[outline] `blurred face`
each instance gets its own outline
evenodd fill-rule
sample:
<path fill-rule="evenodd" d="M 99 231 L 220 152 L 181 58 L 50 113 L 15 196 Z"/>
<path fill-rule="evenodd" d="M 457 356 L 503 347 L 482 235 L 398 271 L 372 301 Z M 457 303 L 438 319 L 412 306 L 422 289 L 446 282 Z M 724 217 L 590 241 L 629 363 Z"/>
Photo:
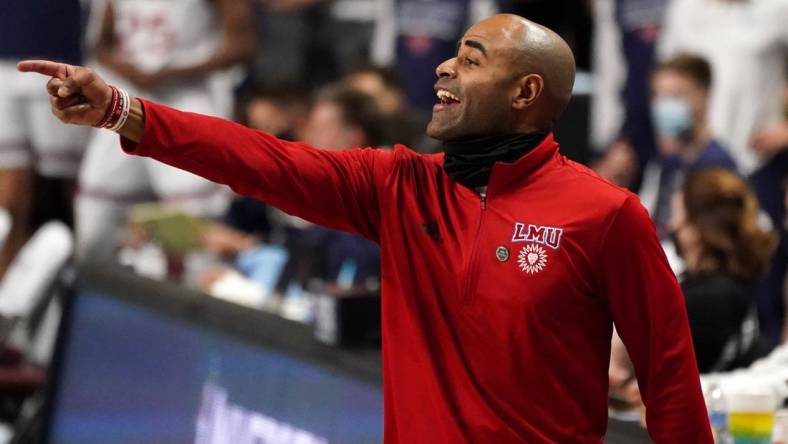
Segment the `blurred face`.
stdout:
<path fill-rule="evenodd" d="M 438 102 L 433 108 L 432 118 L 426 132 L 430 137 L 443 141 L 507 133 L 512 131 L 512 101 L 518 92 L 518 77 L 512 68 L 514 51 L 510 37 L 495 21 L 486 20 L 476 24 L 467 31 L 460 41 L 457 56 L 447 60 L 437 67 L 436 72 L 439 78 L 435 86 Z"/>
<path fill-rule="evenodd" d="M 652 116 L 659 141 L 661 152 L 666 155 L 675 154 L 678 149 L 677 141 L 688 138 L 697 127 L 705 123 L 707 92 L 691 78 L 684 74 L 669 70 L 662 70 L 656 73 L 652 81 Z"/>
<path fill-rule="evenodd" d="M 259 97 L 250 101 L 246 108 L 248 124 L 251 128 L 271 133 L 271 134 L 280 135 L 291 129 L 291 124 L 287 110 L 267 98 Z"/>
<path fill-rule="evenodd" d="M 348 84 L 353 88 L 368 95 L 374 99 L 380 111 L 386 115 L 392 115 L 403 109 L 403 98 L 399 92 L 387 86 L 383 79 L 378 75 L 373 72 L 362 72 L 350 76 L 347 80 Z"/>
<path fill-rule="evenodd" d="M 316 103 L 310 112 L 301 138 L 304 142 L 319 148 L 329 150 L 336 150 L 357 147 L 364 144 L 363 135 L 358 128 L 347 124 L 344 120 L 341 108 L 334 103 L 326 101 Z"/>

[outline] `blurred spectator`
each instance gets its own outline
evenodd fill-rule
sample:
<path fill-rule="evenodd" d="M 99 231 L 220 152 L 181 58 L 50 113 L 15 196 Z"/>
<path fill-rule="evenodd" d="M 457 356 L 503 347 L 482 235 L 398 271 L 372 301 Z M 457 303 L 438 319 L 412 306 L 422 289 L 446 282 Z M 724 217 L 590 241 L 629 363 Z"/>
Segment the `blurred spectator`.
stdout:
<path fill-rule="evenodd" d="M 757 332 L 752 330 L 756 319 L 752 284 L 766 271 L 776 242 L 775 234 L 764 230 L 758 223 L 759 208 L 754 194 L 745 181 L 732 173 L 721 169 L 708 169 L 691 174 L 674 198 L 671 226 L 677 247 L 688 267 L 682 281 L 700 372 L 723 371 L 749 364 L 756 356 Z M 744 324 L 745 320 L 751 322 L 750 326 Z"/>
<path fill-rule="evenodd" d="M 703 168 L 718 167 L 736 172 L 736 165 L 725 149 L 713 136 L 707 122 L 707 107 L 712 78 L 711 68 L 704 59 L 690 55 L 679 55 L 662 63 L 652 77 L 652 99 L 651 103 L 652 117 L 657 138 L 659 152 L 647 164 L 640 193 L 641 199 L 650 212 L 661 238 L 665 237 L 670 214 L 672 196 L 687 174 Z"/>
<path fill-rule="evenodd" d="M 645 408 L 642 401 L 633 365 L 626 348 L 614 327 L 611 342 L 611 354 L 609 368 L 609 400 L 614 401 L 622 401 L 626 406 L 619 406 L 613 402 L 609 402 L 610 410 L 626 410 L 621 407 L 636 408 L 639 412 L 642 421 L 645 421 Z"/>
<path fill-rule="evenodd" d="M 239 112 L 239 122 L 249 127 L 270 133 L 285 140 L 295 140 L 296 134 L 301 132 L 305 124 L 308 107 L 306 93 L 296 86 L 283 84 L 275 88 L 254 90 L 241 100 Z M 224 225 L 214 225 L 204 233 L 204 241 L 206 248 L 212 252 L 224 255 L 233 255 L 242 250 L 250 248 L 262 242 L 271 240 L 272 223 L 269 212 L 272 211 L 264 202 L 245 196 L 236 196 L 230 205 L 224 219 Z"/>
<path fill-rule="evenodd" d="M 665 21 L 665 29 L 660 42 L 660 56 L 666 57 L 678 52 L 687 51 L 702 55 L 709 60 L 715 73 L 708 118 L 713 132 L 728 147 L 740 170 L 748 176 L 761 204 L 776 226 L 780 226 L 785 209 L 782 204 L 780 189 L 782 183 L 788 175 L 788 153 L 781 151 L 786 124 L 784 95 L 788 66 L 788 3 L 783 0 L 734 1 L 727 0 L 672 0 Z M 780 339 L 785 315 L 785 307 L 781 293 L 784 283 L 788 256 L 781 247 L 771 268 L 757 290 L 761 325 L 774 346 Z"/>
<path fill-rule="evenodd" d="M 638 189 L 643 168 L 656 152 L 655 140 L 651 119 L 649 93 L 649 79 L 654 67 L 654 56 L 656 44 L 662 27 L 662 21 L 667 0 L 593 0 L 595 30 L 593 50 L 594 92 L 591 115 L 592 137 L 596 149 L 601 151 L 613 146 L 620 151 L 623 145 L 631 146 L 635 169 L 615 172 L 614 175 L 631 177 L 631 182 L 622 185 Z M 620 161 L 621 152 L 610 154 Z M 622 164 L 618 162 L 621 167 L 631 168 L 630 163 Z M 608 164 L 602 168 L 609 169 L 612 165 Z"/>
<path fill-rule="evenodd" d="M 320 78 L 326 76 L 323 72 L 328 71 L 332 77 L 335 73 L 333 58 L 324 53 L 318 58 L 309 57 L 315 52 L 328 16 L 327 4 L 318 0 L 253 0 L 253 7 L 259 43 L 255 49 L 253 75 L 254 83 L 270 87 L 287 83 L 294 83 L 312 86 L 320 82 Z"/>
<path fill-rule="evenodd" d="M 317 94 L 302 135 L 298 139 L 318 148 L 330 150 L 338 150 L 359 147 L 373 147 L 380 146 L 383 135 L 383 121 L 375 100 L 370 96 L 343 85 L 334 85 L 326 88 Z M 379 277 L 379 251 L 377 245 L 370 241 L 357 236 L 309 224 L 301 226 L 300 230 L 291 230 L 286 243 L 290 251 L 296 256 L 309 256 L 313 258 L 306 273 L 323 279 L 327 282 L 335 282 L 343 275 L 352 282 L 346 289 L 367 286 L 367 280 Z M 302 260 L 297 259 L 301 266 L 305 265 Z"/>
<path fill-rule="evenodd" d="M 762 229 L 757 222 L 759 209 L 754 193 L 744 180 L 732 172 L 722 169 L 706 169 L 691 173 L 673 199 L 671 226 L 677 247 L 687 265 L 687 269 L 680 279 L 685 298 L 692 336 L 699 369 L 702 373 L 725 371 L 746 366 L 766 353 L 758 333 L 753 285 L 767 267 L 776 242 L 775 234 Z M 614 338 L 611 357 L 610 378 L 612 392 L 633 404 L 641 403 L 635 380 L 622 343 Z"/>
<path fill-rule="evenodd" d="M 340 75 L 367 66 L 370 60 L 371 44 L 374 33 L 375 24 L 377 17 L 378 0 L 335 0 L 330 3 L 329 41 L 331 50 Z"/>
<path fill-rule="evenodd" d="M 186 110 L 225 117 L 231 115 L 233 74 L 227 70 L 245 61 L 252 55 L 253 37 L 247 1 L 225 0 L 183 0 L 175 2 L 164 2 L 153 0 L 111 0 L 105 5 L 103 26 L 95 53 L 102 69 L 110 70 L 110 79 L 133 94 Z M 117 136 L 106 130 L 96 134 L 88 150 L 80 176 L 80 191 L 77 203 L 78 252 L 84 255 L 88 249 L 97 257 L 109 257 L 113 252 L 119 227 L 125 226 L 129 205 L 141 201 L 160 200 L 189 212 L 202 216 L 219 214 L 225 210 L 228 194 L 224 188 L 186 172 L 145 159 L 124 154 L 118 147 Z"/>
<path fill-rule="evenodd" d="M 757 151 L 765 154 L 774 153 L 778 153 L 788 148 L 788 69 L 785 70 L 786 80 L 783 95 L 783 114 L 782 121 L 758 133 L 753 140 L 753 148 Z"/>
<path fill-rule="evenodd" d="M 381 116 L 374 100 L 365 94 L 342 86 L 332 86 L 319 93 L 309 113 L 299 139 L 321 149 L 333 150 L 357 147 L 374 147 L 379 145 L 382 137 Z M 207 230 L 205 235 L 206 247 L 212 251 L 224 254 L 234 254 L 250 247 L 250 240 L 266 239 L 272 230 L 271 225 L 285 225 L 285 235 L 277 234 L 277 238 L 300 238 L 302 229 L 327 230 L 320 227 L 315 227 L 304 221 L 294 221 L 292 217 L 268 208 L 264 203 L 248 198 L 239 198 L 233 202 L 225 219 L 227 225 L 215 227 Z M 309 239 L 321 238 L 314 236 Z"/>
<path fill-rule="evenodd" d="M 89 129 L 72 126 L 64 126 L 51 114 L 49 98 L 41 93 L 47 81 L 45 77 L 24 75 L 16 71 L 16 62 L 22 59 L 41 58 L 78 64 L 82 62 L 81 39 L 81 11 L 79 0 L 46 1 L 32 0 L 23 2 L 4 2 L 0 16 L 0 207 L 7 209 L 12 218 L 12 229 L 4 248 L 0 252 L 0 279 L 14 255 L 25 242 L 31 230 L 32 211 L 49 212 L 40 219 L 55 217 L 70 223 L 75 179 L 89 133 Z M 43 199 L 47 202 L 40 208 L 33 208 L 35 202 Z"/>
<path fill-rule="evenodd" d="M 371 44 L 377 18 L 378 0 L 334 0 L 330 2 L 315 0 L 254 0 L 253 4 L 256 17 L 259 44 L 256 50 L 253 77 L 253 82 L 269 88 L 287 83 L 303 85 L 310 90 L 318 89 L 334 81 L 345 73 L 367 65 L 370 60 Z"/>
<path fill-rule="evenodd" d="M 286 223 L 284 229 L 287 235 L 284 243 L 294 259 L 285 270 L 285 274 L 298 274 L 294 279 L 302 281 L 310 277 L 317 277 L 332 281 L 336 280 L 340 273 L 348 275 L 348 266 L 352 268 L 352 282 L 366 287 L 366 281 L 379 275 L 379 256 L 377 246 L 370 241 L 358 237 L 302 222 L 291 221 L 291 216 L 279 215 L 271 209 L 271 225 Z M 318 94 L 308 116 L 304 131 L 299 137 L 303 141 L 318 148 L 332 150 L 360 147 L 378 146 L 382 137 L 381 114 L 372 97 L 343 85 L 336 85 L 327 88 Z M 248 234 L 251 230 L 245 227 L 254 226 L 261 216 L 259 209 L 251 213 L 254 220 L 234 220 L 232 231 L 239 230 L 232 234 L 230 227 L 215 227 L 206 232 L 207 248 L 224 254 L 237 253 L 250 247 Z M 209 291 L 218 282 L 221 287 L 224 279 L 238 281 L 238 276 L 228 270 L 221 272 L 212 269 L 202 281 L 204 288 Z"/>
<path fill-rule="evenodd" d="M 374 99 L 364 93 L 340 86 L 332 86 L 318 93 L 317 97 L 310 111 L 308 120 L 300 137 L 304 142 L 321 149 L 334 150 L 358 147 L 375 147 L 380 145 L 383 134 L 381 114 Z"/>
<path fill-rule="evenodd" d="M 375 243 L 354 235 L 339 231 L 326 229 L 318 226 L 313 226 L 303 234 L 310 238 L 308 243 L 313 245 L 320 249 L 320 253 L 316 255 L 319 260 L 314 264 L 311 272 L 312 276 L 317 278 L 326 283 L 328 288 L 336 287 L 337 290 L 345 290 L 356 289 L 375 290 L 379 289 L 380 269 L 380 262 L 379 247 Z"/>
<path fill-rule="evenodd" d="M 404 88 L 409 105 L 428 116 L 436 102 L 435 96 L 431 94 L 435 80 L 435 67 L 456 54 L 458 41 L 469 24 L 497 13 L 500 8 L 496 0 L 436 0 L 432 1 L 410 0 L 378 0 L 378 12 L 374 38 L 372 44 L 372 60 L 378 66 L 395 66 L 404 83 Z"/>
<path fill-rule="evenodd" d="M 709 61 L 715 74 L 709 111 L 709 121 L 713 132 L 731 151 L 732 155 L 743 172 L 750 173 L 768 159 L 753 150 L 753 138 L 760 132 L 780 123 L 783 119 L 782 93 L 785 80 L 786 61 L 788 56 L 788 3 L 784 0 L 733 1 L 729 0 L 673 0 L 669 6 L 659 50 L 662 57 L 668 57 L 680 52 L 689 52 L 701 55 Z"/>
<path fill-rule="evenodd" d="M 499 2 L 500 9 L 504 12 L 508 12 L 519 15 L 547 27 L 560 35 L 570 47 L 575 57 L 576 66 L 579 71 L 590 71 L 591 32 L 592 24 L 591 4 L 586 0 L 507 0 Z"/>
<path fill-rule="evenodd" d="M 247 93 L 241 95 L 238 112 L 239 116 L 238 121 L 246 126 L 273 134 L 280 138 L 287 140 L 295 140 L 295 134 L 299 132 L 306 122 L 306 117 L 309 107 L 308 93 L 298 86 L 291 84 L 283 84 L 268 88 L 258 87 Z"/>
<path fill-rule="evenodd" d="M 303 273 L 298 279 L 304 284 L 308 278 L 319 278 L 328 283 L 340 283 L 343 291 L 368 288 L 371 281 L 376 285 L 379 280 L 380 267 L 379 250 L 376 244 L 361 237 L 306 223 L 298 229 L 290 231 L 286 244 L 294 258 L 283 273 Z M 380 145 L 383 135 L 381 113 L 372 97 L 342 85 L 328 86 L 317 95 L 300 140 L 321 149 L 338 150 L 359 147 L 375 147 Z M 303 260 L 306 256 L 312 260 Z M 279 291 L 286 290 L 280 286 Z M 291 265 L 297 269 L 291 270 Z"/>
<path fill-rule="evenodd" d="M 619 187 L 632 187 L 639 170 L 637 157 L 631 144 L 625 139 L 619 139 L 610 145 L 604 155 L 592 163 L 592 167 L 596 173 L 608 180 Z"/>
<path fill-rule="evenodd" d="M 394 71 L 386 68 L 381 68 L 369 65 L 351 71 L 345 75 L 343 80 L 348 86 L 366 94 L 370 97 L 374 99 L 380 112 L 386 116 L 393 116 L 406 111 L 407 107 L 406 99 L 397 75 Z"/>
<path fill-rule="evenodd" d="M 767 163 L 750 175 L 749 181 L 755 190 L 762 209 L 768 215 L 773 227 L 782 227 L 780 245 L 772 262 L 772 266 L 758 287 L 759 310 L 762 324 L 762 330 L 767 333 L 772 346 L 778 345 L 784 336 L 783 326 L 786 322 L 785 309 L 786 305 L 782 294 L 788 269 L 788 235 L 784 227 L 786 212 L 783 188 L 788 178 L 788 151 L 784 148 L 773 148 L 782 144 L 788 145 L 788 140 L 783 140 L 788 134 L 780 134 L 788 131 L 788 113 L 785 121 L 770 129 L 767 133 L 762 133 L 754 141 L 756 148 L 761 147 L 770 158 Z M 788 109 L 788 85 L 786 85 L 785 105 Z"/>
<path fill-rule="evenodd" d="M 366 94 L 375 100 L 383 119 L 383 136 L 382 145 L 389 146 L 398 143 L 411 147 L 420 147 L 418 149 L 435 151 L 438 147 L 437 143 L 426 137 L 426 121 L 418 114 L 410 110 L 396 74 L 391 69 L 368 66 L 349 72 L 342 81 L 350 87 Z"/>

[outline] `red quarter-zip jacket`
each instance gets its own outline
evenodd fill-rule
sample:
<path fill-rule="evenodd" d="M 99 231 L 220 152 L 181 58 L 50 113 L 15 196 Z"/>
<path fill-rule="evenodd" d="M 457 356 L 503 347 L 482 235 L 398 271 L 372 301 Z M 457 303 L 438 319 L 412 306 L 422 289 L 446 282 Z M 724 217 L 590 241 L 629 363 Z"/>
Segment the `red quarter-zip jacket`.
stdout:
<path fill-rule="evenodd" d="M 485 443 L 602 443 L 607 423 L 608 368 L 612 328 L 614 322 L 633 360 L 647 413 L 650 435 L 658 444 L 712 444 L 682 293 L 656 238 L 654 226 L 636 196 L 604 181 L 588 169 L 561 156 L 552 135 L 514 164 L 495 164 L 485 198 L 450 179 L 442 168 L 443 155 L 420 155 L 399 145 L 392 151 L 369 149 L 323 151 L 215 118 L 181 112 L 145 100 L 145 128 L 139 145 L 123 139 L 124 149 L 198 174 L 315 223 L 361 235 L 380 243 L 382 266 L 383 344 L 385 439 L 386 444 Z"/>

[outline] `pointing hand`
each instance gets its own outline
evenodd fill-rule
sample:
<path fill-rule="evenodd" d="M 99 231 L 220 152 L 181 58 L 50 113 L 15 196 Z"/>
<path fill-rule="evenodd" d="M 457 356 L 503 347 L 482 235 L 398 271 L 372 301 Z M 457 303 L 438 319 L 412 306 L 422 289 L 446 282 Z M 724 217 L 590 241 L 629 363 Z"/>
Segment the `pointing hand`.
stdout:
<path fill-rule="evenodd" d="M 50 97 L 53 114 L 65 123 L 84 125 L 96 125 L 104 116 L 112 99 L 112 89 L 95 72 L 88 68 L 43 60 L 30 60 L 17 63 L 17 69 L 22 72 L 34 72 L 51 77 L 46 87 Z"/>

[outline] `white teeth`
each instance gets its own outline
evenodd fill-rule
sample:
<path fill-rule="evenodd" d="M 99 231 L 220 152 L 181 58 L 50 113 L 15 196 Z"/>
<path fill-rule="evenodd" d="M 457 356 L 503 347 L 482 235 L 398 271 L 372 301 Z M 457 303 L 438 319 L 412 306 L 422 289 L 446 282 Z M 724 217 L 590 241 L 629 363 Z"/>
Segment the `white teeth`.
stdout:
<path fill-rule="evenodd" d="M 451 100 L 453 101 L 460 102 L 460 101 L 455 95 L 448 91 L 443 89 L 441 89 L 436 92 L 436 94 L 439 99 L 443 101 L 447 101 Z"/>

